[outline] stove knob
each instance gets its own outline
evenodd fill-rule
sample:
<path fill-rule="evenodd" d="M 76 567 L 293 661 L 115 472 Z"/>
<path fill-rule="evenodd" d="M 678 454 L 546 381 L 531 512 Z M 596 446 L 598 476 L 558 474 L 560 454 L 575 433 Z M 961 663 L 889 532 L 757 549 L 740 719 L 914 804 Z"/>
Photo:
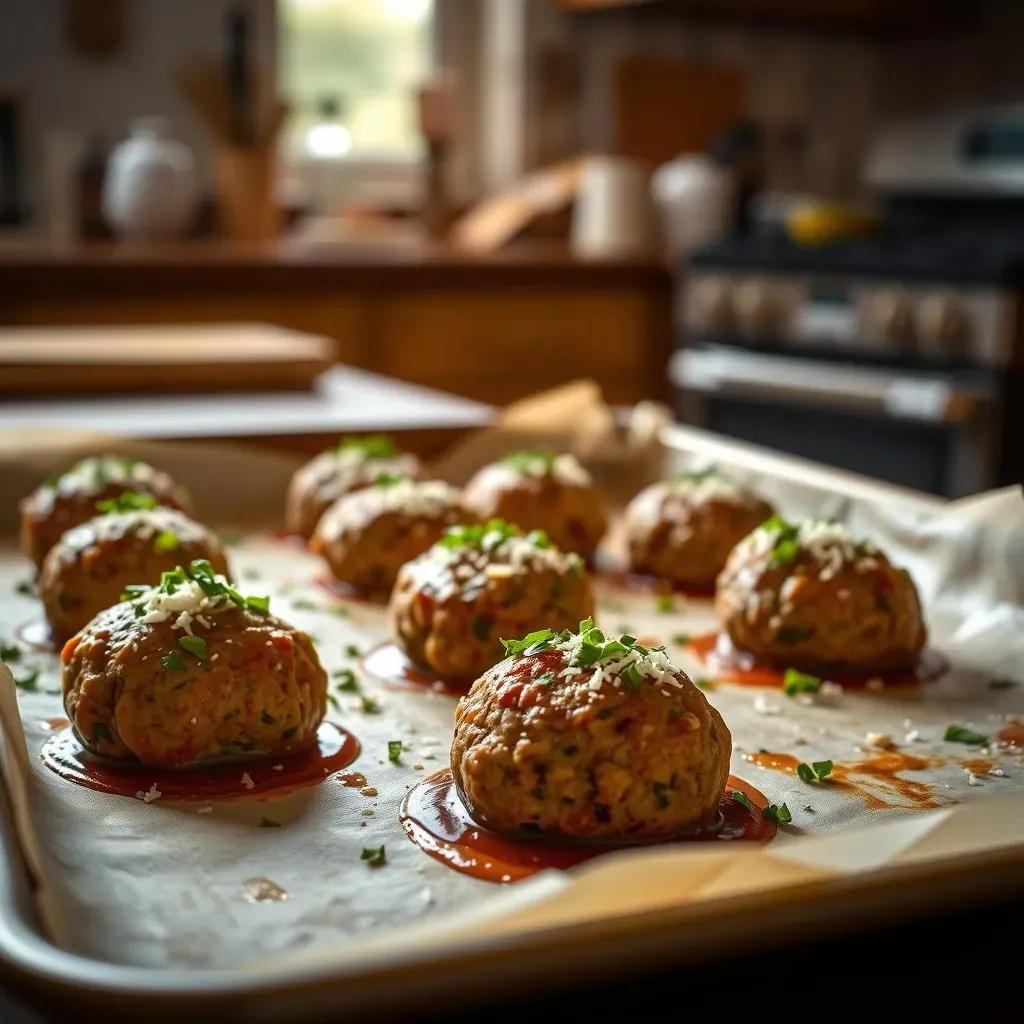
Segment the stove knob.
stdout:
<path fill-rule="evenodd" d="M 908 300 L 896 293 L 880 292 L 871 299 L 869 315 L 872 329 L 876 339 L 890 344 L 902 346 L 907 344 L 912 340 L 914 332 L 914 321 L 912 308 Z"/>
<path fill-rule="evenodd" d="M 921 346 L 925 351 L 946 354 L 964 351 L 970 339 L 971 323 L 969 314 L 955 298 L 947 295 L 933 294 L 925 297 L 918 306 L 917 314 L 918 332 Z"/>
<path fill-rule="evenodd" d="M 737 318 L 740 330 L 744 335 L 758 337 L 778 336 L 785 326 L 786 308 L 775 293 L 769 288 L 758 282 L 751 281 L 742 283 L 737 292 L 736 301 Z"/>
<path fill-rule="evenodd" d="M 715 277 L 704 277 L 692 284 L 690 293 L 688 322 L 691 327 L 713 333 L 725 333 L 733 330 L 735 319 L 730 285 L 727 280 Z"/>

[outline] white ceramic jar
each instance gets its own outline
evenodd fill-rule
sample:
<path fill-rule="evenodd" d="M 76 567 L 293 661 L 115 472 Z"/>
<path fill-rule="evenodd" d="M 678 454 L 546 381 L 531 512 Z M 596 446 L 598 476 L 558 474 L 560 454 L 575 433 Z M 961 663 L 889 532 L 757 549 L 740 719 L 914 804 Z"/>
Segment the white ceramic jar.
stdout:
<path fill-rule="evenodd" d="M 193 153 L 185 144 L 172 137 L 165 118 L 149 117 L 133 122 L 129 136 L 114 149 L 109 161 L 103 191 L 103 209 L 108 221 L 119 237 L 134 240 L 159 240 L 180 237 L 193 226 L 199 199 L 198 173 Z"/>

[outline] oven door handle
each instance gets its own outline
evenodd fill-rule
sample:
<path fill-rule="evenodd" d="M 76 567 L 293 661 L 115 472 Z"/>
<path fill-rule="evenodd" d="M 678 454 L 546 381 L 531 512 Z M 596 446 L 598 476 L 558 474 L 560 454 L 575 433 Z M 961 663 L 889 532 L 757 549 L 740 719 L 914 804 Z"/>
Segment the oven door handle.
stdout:
<path fill-rule="evenodd" d="M 905 373 L 720 349 L 684 349 L 674 353 L 670 366 L 670 378 L 675 386 L 685 391 L 783 401 L 797 401 L 801 403 L 890 418 L 938 423 L 966 423 L 976 418 L 983 407 L 991 403 L 991 396 L 980 390 L 962 387 L 941 376 Z"/>

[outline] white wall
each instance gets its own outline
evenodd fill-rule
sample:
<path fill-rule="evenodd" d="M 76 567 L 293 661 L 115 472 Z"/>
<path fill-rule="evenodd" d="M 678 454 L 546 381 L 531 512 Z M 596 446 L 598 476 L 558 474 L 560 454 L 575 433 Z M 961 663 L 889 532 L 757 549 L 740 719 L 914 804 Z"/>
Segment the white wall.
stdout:
<path fill-rule="evenodd" d="M 154 114 L 167 115 L 180 137 L 194 147 L 205 172 L 209 138 L 172 80 L 175 63 L 199 50 L 219 53 L 223 45 L 225 13 L 237 0 L 125 0 L 126 32 L 123 50 L 106 62 L 80 56 L 66 42 L 64 28 L 65 0 L 0 0 L 0 94 L 14 94 L 24 98 L 30 187 L 39 181 L 43 137 L 52 129 L 101 132 L 109 143 L 123 137 L 133 118 Z M 261 61 L 273 66 L 273 0 L 246 0 L 258 20 L 257 43 Z"/>

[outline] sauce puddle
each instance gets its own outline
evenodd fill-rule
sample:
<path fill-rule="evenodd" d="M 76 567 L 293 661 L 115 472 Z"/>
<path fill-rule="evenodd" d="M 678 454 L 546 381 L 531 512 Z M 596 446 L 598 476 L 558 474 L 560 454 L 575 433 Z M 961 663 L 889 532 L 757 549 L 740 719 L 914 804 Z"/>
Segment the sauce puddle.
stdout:
<path fill-rule="evenodd" d="M 152 768 L 135 764 L 122 764 L 96 757 L 84 749 L 70 728 L 56 732 L 44 742 L 40 754 L 43 763 L 62 778 L 97 791 L 133 797 L 156 790 L 164 800 L 200 801 L 266 796 L 317 784 L 330 774 L 349 766 L 359 754 L 360 744 L 353 735 L 331 723 L 323 723 L 318 730 L 316 744 L 302 751 L 276 758 L 240 759 L 175 771 Z"/>
<path fill-rule="evenodd" d="M 51 633 L 49 625 L 45 619 L 35 619 L 15 627 L 14 634 L 21 644 L 32 650 L 50 653 L 56 652 L 57 649 L 51 638 Z"/>
<path fill-rule="evenodd" d="M 905 778 L 899 773 L 928 770 L 945 764 L 947 759 L 940 757 L 922 757 L 898 751 L 884 751 L 870 758 L 851 764 L 836 764 L 827 779 L 815 784 L 808 784 L 809 791 L 816 785 L 825 787 L 837 786 L 855 791 L 871 809 L 899 807 L 910 809 L 932 809 L 943 805 L 933 799 L 934 784 Z M 766 751 L 744 754 L 744 760 L 759 767 L 795 775 L 800 759 L 790 754 Z M 855 777 L 865 778 L 870 782 L 856 782 Z M 900 802 L 894 802 L 891 797 L 897 797 Z"/>
<path fill-rule="evenodd" d="M 387 642 L 372 649 L 364 655 L 361 661 L 362 668 L 391 689 L 413 690 L 432 694 L 459 697 L 468 692 L 471 682 L 447 681 L 414 665 L 396 644 Z"/>
<path fill-rule="evenodd" d="M 734 648 L 726 634 L 716 632 L 690 638 L 686 648 L 719 679 L 749 685 L 781 688 L 784 684 L 785 668 L 759 663 L 754 656 Z M 930 649 L 922 652 L 914 666 L 887 672 L 822 672 L 822 677 L 848 688 L 873 688 L 877 679 L 881 684 L 880 688 L 908 687 L 937 680 L 949 670 L 949 662 L 938 652 Z"/>
<path fill-rule="evenodd" d="M 762 817 L 759 811 L 769 803 L 762 794 L 743 780 L 731 776 L 715 823 L 674 838 L 648 843 L 631 842 L 578 845 L 546 843 L 525 838 L 514 841 L 485 830 L 474 821 L 457 790 L 450 769 L 444 769 L 419 782 L 406 795 L 400 811 L 400 820 L 408 838 L 428 855 L 467 875 L 495 883 L 512 883 L 547 868 L 568 869 L 605 853 L 632 848 L 712 841 L 742 841 L 765 843 L 774 837 L 777 827 Z M 755 809 L 751 811 L 732 796 L 734 789 L 745 794 Z"/>

